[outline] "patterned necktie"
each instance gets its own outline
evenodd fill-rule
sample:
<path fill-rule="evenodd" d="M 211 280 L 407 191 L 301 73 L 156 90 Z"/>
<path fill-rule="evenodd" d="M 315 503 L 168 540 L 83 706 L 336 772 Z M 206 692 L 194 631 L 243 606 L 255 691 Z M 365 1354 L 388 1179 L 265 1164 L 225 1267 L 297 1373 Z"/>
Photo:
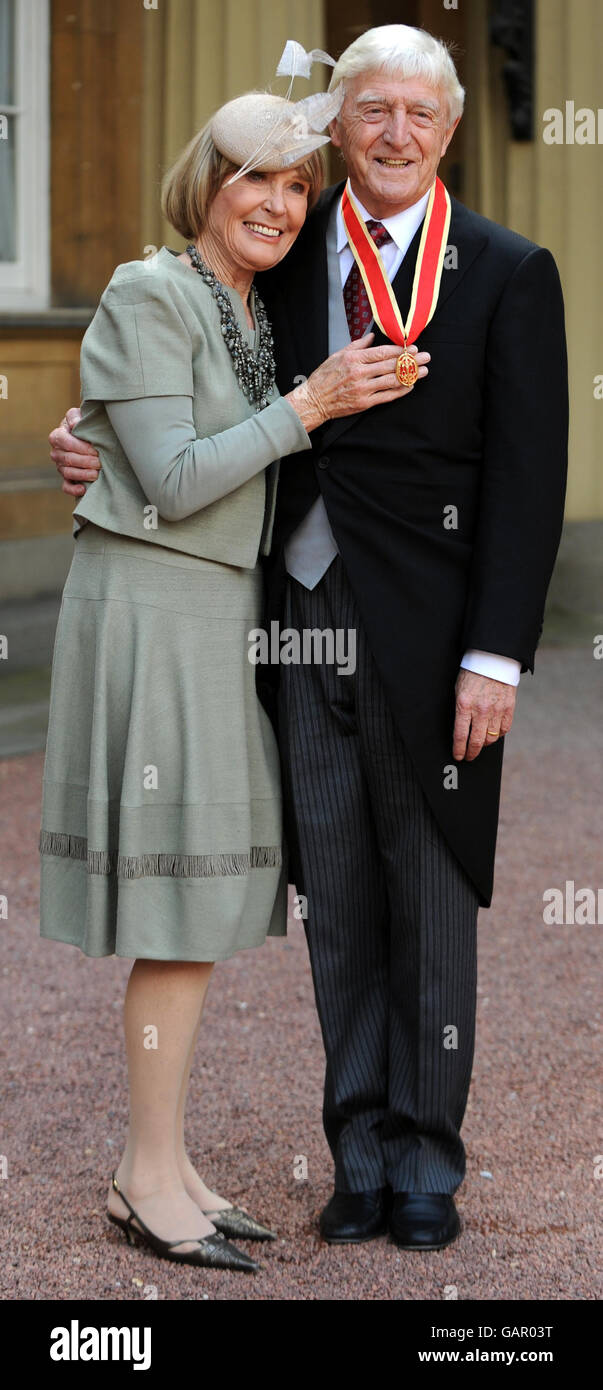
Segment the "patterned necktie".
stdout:
<path fill-rule="evenodd" d="M 343 290 L 344 302 L 351 340 L 364 336 L 367 332 L 373 317 L 372 310 L 356 259 L 353 264 L 346 281 Z M 379 221 L 369 220 L 366 225 L 370 235 L 378 248 L 392 239 L 388 231 Z"/>

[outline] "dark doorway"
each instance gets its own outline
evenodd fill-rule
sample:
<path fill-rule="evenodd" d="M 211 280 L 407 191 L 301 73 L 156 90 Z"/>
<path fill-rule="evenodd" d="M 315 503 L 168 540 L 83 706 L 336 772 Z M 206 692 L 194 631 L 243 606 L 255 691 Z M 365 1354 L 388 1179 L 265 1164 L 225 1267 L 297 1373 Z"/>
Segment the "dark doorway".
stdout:
<path fill-rule="evenodd" d="M 326 0 L 327 50 L 335 59 L 357 37 L 371 27 L 395 23 L 405 24 L 424 29 L 453 45 L 453 55 L 460 81 L 464 86 L 464 7 L 460 3 L 458 9 L 446 9 L 440 0 Z M 439 172 L 450 193 L 462 199 L 463 193 L 463 122 L 461 122 L 447 155 L 442 160 Z M 339 181 L 344 175 L 344 166 L 336 151 L 329 147 L 329 174 L 331 182 Z"/>

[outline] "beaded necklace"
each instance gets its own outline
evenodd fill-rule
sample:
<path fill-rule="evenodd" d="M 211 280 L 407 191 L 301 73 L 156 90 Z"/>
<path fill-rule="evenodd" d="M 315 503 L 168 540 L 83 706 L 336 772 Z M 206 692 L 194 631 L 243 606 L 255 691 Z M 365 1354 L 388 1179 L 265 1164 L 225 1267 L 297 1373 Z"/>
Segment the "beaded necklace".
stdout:
<path fill-rule="evenodd" d="M 190 243 L 186 248 L 194 268 L 202 277 L 216 301 L 221 316 L 221 331 L 232 358 L 235 374 L 240 387 L 258 412 L 268 405 L 267 397 L 274 387 L 276 370 L 271 326 L 263 302 L 255 291 L 255 311 L 260 334 L 260 341 L 258 351 L 245 342 L 241 329 L 236 319 L 231 301 L 223 285 L 212 270 L 203 260 L 194 244 Z"/>

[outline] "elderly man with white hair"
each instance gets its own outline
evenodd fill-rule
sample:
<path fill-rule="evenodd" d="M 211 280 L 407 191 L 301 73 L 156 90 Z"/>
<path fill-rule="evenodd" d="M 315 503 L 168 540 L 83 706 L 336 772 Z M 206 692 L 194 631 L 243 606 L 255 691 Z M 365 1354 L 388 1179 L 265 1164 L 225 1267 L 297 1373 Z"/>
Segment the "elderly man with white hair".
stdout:
<path fill-rule="evenodd" d="M 306 932 L 326 1056 L 323 1120 L 335 1167 L 335 1190 L 319 1220 L 327 1242 L 363 1242 L 388 1231 L 402 1249 L 438 1249 L 454 1241 L 461 1227 L 453 1196 L 466 1175 L 466 1156 L 461 1134 L 474 1053 L 478 907 L 491 903 L 504 737 L 510 730 L 519 675 L 532 669 L 561 530 L 567 466 L 567 370 L 562 294 L 552 254 L 450 199 L 436 172 L 463 112 L 464 94 L 446 46 L 422 30 L 393 24 L 366 31 L 345 50 L 334 69 L 331 88 L 343 81 L 346 98 L 329 132 L 347 167 L 347 179 L 324 192 L 286 259 L 256 280 L 273 325 L 281 393 L 303 381 L 326 356 L 372 329 L 374 344 L 397 343 L 399 378 L 415 389 L 384 405 L 325 423 L 312 434 L 313 467 L 306 451 L 283 461 L 268 570 L 266 621 L 301 630 L 355 630 L 355 670 L 317 661 L 260 669 L 260 690 L 278 725 L 293 881 L 307 900 Z M 430 355 L 429 374 L 415 383 L 406 347 L 415 343 Z M 265 221 L 278 229 L 282 210 L 266 198 Z M 53 456 L 63 468 L 60 431 Z"/>
<path fill-rule="evenodd" d="M 320 1217 L 323 1236 L 333 1242 L 368 1239 L 387 1229 L 402 1248 L 439 1248 L 457 1237 L 459 1221 L 453 1196 L 467 1171 L 461 1128 L 471 1076 L 475 1023 L 477 910 L 491 902 L 502 757 L 521 671 L 531 670 L 562 524 L 567 458 L 567 376 L 562 294 L 551 253 L 468 210 L 453 198 L 449 226 L 436 201 L 444 192 L 436 172 L 462 114 L 464 94 L 447 48 L 424 31 L 396 24 L 369 30 L 344 50 L 330 84 L 343 80 L 346 100 L 329 133 L 345 160 L 349 182 L 326 190 L 288 258 L 261 281 L 277 344 L 281 392 L 312 370 L 324 355 L 372 327 L 376 344 L 407 339 L 430 353 L 429 374 L 402 400 L 324 426 L 313 435 L 314 471 L 300 454 L 283 467 L 272 552 L 269 614 L 296 628 L 355 628 L 358 666 L 352 677 L 330 665 L 283 665 L 280 675 L 278 721 L 297 888 L 308 896 L 307 935 L 327 1059 L 323 1122 L 335 1165 L 335 1193 Z"/>

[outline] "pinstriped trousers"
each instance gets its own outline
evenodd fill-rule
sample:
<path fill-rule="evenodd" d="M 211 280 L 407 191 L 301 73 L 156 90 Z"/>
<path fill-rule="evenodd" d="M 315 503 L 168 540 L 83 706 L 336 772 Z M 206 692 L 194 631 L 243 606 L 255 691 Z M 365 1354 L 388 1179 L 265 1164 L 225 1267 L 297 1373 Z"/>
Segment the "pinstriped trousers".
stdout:
<path fill-rule="evenodd" d="M 356 671 L 337 675 L 337 664 L 313 663 L 282 666 L 279 691 L 279 734 L 285 791 L 295 823 L 308 910 L 305 926 L 326 1059 L 323 1123 L 335 1166 L 335 1189 L 352 1193 L 389 1186 L 395 1191 L 453 1193 L 465 1177 L 465 1152 L 460 1132 L 468 1094 L 474 1052 L 478 894 L 435 821 L 389 707 L 339 554 L 313 591 L 288 577 L 284 625 L 298 630 L 343 628 L 356 630 Z"/>

